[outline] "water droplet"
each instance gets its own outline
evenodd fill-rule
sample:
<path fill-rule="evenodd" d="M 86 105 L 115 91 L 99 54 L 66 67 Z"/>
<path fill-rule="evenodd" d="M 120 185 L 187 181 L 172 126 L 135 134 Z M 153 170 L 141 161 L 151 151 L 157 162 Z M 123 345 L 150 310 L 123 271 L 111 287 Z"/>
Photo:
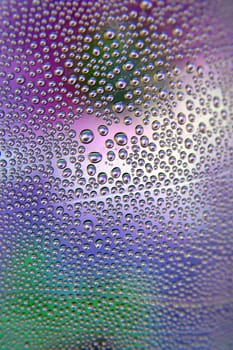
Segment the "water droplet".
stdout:
<path fill-rule="evenodd" d="M 98 127 L 98 131 L 101 136 L 106 136 L 107 135 L 109 131 L 107 126 L 103 125 L 101 125 Z"/>
<path fill-rule="evenodd" d="M 98 249 L 102 248 L 103 244 L 103 240 L 101 239 L 97 239 L 94 244 L 96 245 L 94 246 Z"/>
<path fill-rule="evenodd" d="M 110 162 L 114 161 L 114 160 L 116 156 L 114 152 L 113 151 L 109 151 L 107 154 L 107 158 Z"/>
<path fill-rule="evenodd" d="M 64 169 L 64 170 L 62 174 L 65 178 L 67 178 L 71 176 L 72 172 L 73 171 L 69 168 L 68 168 Z"/>
<path fill-rule="evenodd" d="M 152 124 L 152 128 L 154 131 L 159 129 L 160 127 L 160 122 L 158 120 L 154 120 Z"/>
<path fill-rule="evenodd" d="M 123 66 L 123 69 L 126 71 L 132 71 L 134 67 L 134 63 L 131 61 L 126 62 Z"/>
<path fill-rule="evenodd" d="M 184 113 L 180 112 L 179 114 L 178 112 L 177 120 L 178 118 L 178 122 L 180 125 L 184 125 L 186 121 L 186 117 Z"/>
<path fill-rule="evenodd" d="M 189 154 L 188 159 L 189 163 L 194 163 L 196 160 L 196 155 L 194 153 L 190 153 L 192 154 Z"/>
<path fill-rule="evenodd" d="M 59 169 L 65 169 L 67 165 L 67 163 L 65 159 L 60 159 L 57 161 L 57 165 Z"/>
<path fill-rule="evenodd" d="M 127 82 L 123 79 L 119 79 L 116 83 L 116 87 L 119 89 L 125 89 L 125 88 L 127 84 Z"/>
<path fill-rule="evenodd" d="M 149 143 L 149 138 L 148 137 L 144 135 L 144 137 L 143 135 L 140 139 L 140 143 L 142 147 L 147 147 Z"/>
<path fill-rule="evenodd" d="M 119 150 L 118 155 L 119 153 L 119 158 L 122 159 L 126 159 L 128 155 L 128 153 L 126 149 L 123 148 Z"/>
<path fill-rule="evenodd" d="M 85 129 L 81 131 L 80 134 L 80 141 L 85 144 L 87 144 L 91 143 L 94 139 L 94 135 L 92 131 L 93 130 L 87 129 Z"/>
<path fill-rule="evenodd" d="M 105 141 L 106 148 L 113 148 L 114 146 L 114 141 L 111 139 L 109 139 Z"/>
<path fill-rule="evenodd" d="M 119 167 L 116 167 L 112 169 L 111 174 L 113 178 L 117 178 L 121 175 L 121 171 Z"/>
<path fill-rule="evenodd" d="M 62 76 L 64 72 L 64 71 L 63 67 L 56 67 L 54 72 L 56 76 Z"/>
<path fill-rule="evenodd" d="M 22 75 L 20 75 L 16 80 L 17 83 L 21 85 L 22 83 L 23 85 L 25 81 L 25 77 Z"/>
<path fill-rule="evenodd" d="M 87 171 L 88 175 L 92 176 L 95 175 L 96 171 L 96 167 L 92 164 L 89 164 L 87 167 Z"/>
<path fill-rule="evenodd" d="M 131 180 L 131 177 L 129 173 L 124 173 L 122 176 L 123 181 L 125 184 L 129 184 Z"/>
<path fill-rule="evenodd" d="M 135 127 L 135 131 L 137 135 L 142 135 L 144 131 L 144 129 L 142 125 L 138 125 Z"/>
<path fill-rule="evenodd" d="M 127 135 L 123 132 L 119 132 L 115 134 L 114 139 L 118 145 L 123 146 L 127 144 L 128 140 Z"/>
<path fill-rule="evenodd" d="M 199 123 L 199 130 L 201 133 L 205 133 L 207 129 L 207 127 L 205 123 L 204 122 L 200 122 L 202 123 Z"/>
<path fill-rule="evenodd" d="M 153 6 L 151 0 L 142 0 L 140 3 L 140 8 L 143 10 L 150 10 L 152 7 Z"/>
<path fill-rule="evenodd" d="M 119 113 L 123 112 L 123 111 L 125 107 L 124 103 L 122 102 L 116 102 L 113 106 L 113 111 L 117 113 Z"/>
<path fill-rule="evenodd" d="M 104 38 L 108 40 L 111 40 L 115 38 L 115 31 L 112 29 L 108 29 L 104 34 Z"/>
<path fill-rule="evenodd" d="M 102 154 L 100 152 L 96 151 L 92 152 L 91 151 L 88 155 L 88 160 L 89 158 L 90 162 L 95 163 L 99 163 L 102 159 Z"/>
<path fill-rule="evenodd" d="M 88 231 L 91 231 L 93 228 L 93 222 L 90 220 L 85 220 L 83 223 L 83 228 Z"/>
<path fill-rule="evenodd" d="M 77 76 L 75 75 L 71 75 L 68 79 L 68 83 L 71 85 L 75 85 L 77 81 Z"/>
<path fill-rule="evenodd" d="M 191 74 L 192 73 L 195 71 L 195 65 L 191 62 L 187 62 L 185 68 L 187 73 Z"/>
<path fill-rule="evenodd" d="M 97 177 L 97 180 L 100 185 L 101 183 L 101 185 L 106 183 L 107 181 L 107 174 L 104 172 L 100 172 Z"/>

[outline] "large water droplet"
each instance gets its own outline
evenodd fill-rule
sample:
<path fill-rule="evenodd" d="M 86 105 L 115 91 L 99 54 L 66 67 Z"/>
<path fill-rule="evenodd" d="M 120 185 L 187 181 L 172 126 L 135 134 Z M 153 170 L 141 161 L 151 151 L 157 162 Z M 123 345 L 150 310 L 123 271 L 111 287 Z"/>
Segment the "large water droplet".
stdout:
<path fill-rule="evenodd" d="M 115 140 L 118 145 L 123 146 L 127 144 L 128 140 L 127 135 L 123 132 L 118 132 L 120 133 L 116 133 L 114 137 Z"/>
<path fill-rule="evenodd" d="M 85 144 L 87 144 L 91 143 L 94 139 L 94 135 L 92 131 L 93 130 L 87 129 L 85 129 L 81 131 L 80 134 L 80 141 Z"/>
<path fill-rule="evenodd" d="M 94 151 L 95 152 L 90 152 L 88 155 L 88 159 L 93 163 L 99 163 L 102 159 L 102 154 L 100 152 Z"/>

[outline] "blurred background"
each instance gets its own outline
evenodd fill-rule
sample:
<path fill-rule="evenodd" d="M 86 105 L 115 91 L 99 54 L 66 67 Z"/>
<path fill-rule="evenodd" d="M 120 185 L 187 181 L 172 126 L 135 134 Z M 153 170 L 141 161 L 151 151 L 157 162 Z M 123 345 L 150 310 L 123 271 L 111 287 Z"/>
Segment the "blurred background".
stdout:
<path fill-rule="evenodd" d="M 232 25 L 233 5 L 231 1 L 122 0 L 71 1 L 53 0 L 0 0 L 0 221 L 0 350 L 70 349 L 91 350 L 233 350 L 233 344 L 233 147 L 232 136 L 233 114 Z"/>

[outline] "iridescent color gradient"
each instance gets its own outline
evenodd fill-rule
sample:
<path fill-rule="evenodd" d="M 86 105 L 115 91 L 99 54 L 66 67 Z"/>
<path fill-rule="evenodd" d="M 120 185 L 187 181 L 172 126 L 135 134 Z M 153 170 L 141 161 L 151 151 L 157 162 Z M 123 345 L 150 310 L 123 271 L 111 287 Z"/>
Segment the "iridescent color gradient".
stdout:
<path fill-rule="evenodd" d="M 0 350 L 233 350 L 233 155 L 233 28 L 231 22 L 233 7 L 231 1 L 157 0 L 69 0 L 0 0 L 0 299 Z"/>

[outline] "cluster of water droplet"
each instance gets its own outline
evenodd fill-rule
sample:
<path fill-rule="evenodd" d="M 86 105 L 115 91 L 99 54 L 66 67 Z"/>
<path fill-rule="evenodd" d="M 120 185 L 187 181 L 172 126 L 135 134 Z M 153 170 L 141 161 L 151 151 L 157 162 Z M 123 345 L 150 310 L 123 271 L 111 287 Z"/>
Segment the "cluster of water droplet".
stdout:
<path fill-rule="evenodd" d="M 0 5 L 0 117 L 1 174 L 0 263 L 3 304 L 0 317 L 3 329 L 0 345 L 1 349 L 167 349 L 222 349 L 220 340 L 225 339 L 226 349 L 230 349 L 233 341 L 228 331 L 233 318 L 231 290 L 232 286 L 232 175 L 232 107 L 233 89 L 231 31 L 224 23 L 223 17 L 214 18 L 214 5 L 206 2 L 149 0 L 102 0 L 94 1 L 1 0 Z"/>

